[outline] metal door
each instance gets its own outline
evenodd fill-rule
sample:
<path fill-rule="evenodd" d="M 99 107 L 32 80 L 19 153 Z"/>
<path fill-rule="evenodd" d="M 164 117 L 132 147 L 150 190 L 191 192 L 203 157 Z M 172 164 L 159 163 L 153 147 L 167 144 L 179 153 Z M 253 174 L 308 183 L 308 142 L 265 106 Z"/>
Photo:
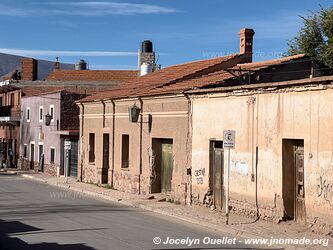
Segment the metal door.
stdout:
<path fill-rule="evenodd" d="M 161 186 L 162 192 L 170 192 L 171 190 L 172 177 L 173 167 L 173 146 L 172 142 L 166 141 L 162 141 L 162 145 L 161 164 Z"/>
<path fill-rule="evenodd" d="M 216 208 L 222 209 L 223 201 L 222 202 L 223 192 L 223 149 L 218 148 L 214 148 L 213 154 L 213 186 L 214 204 Z"/>
<path fill-rule="evenodd" d="M 78 140 L 71 140 L 71 148 L 69 154 L 70 154 L 69 165 L 69 175 L 73 177 L 77 177 L 78 159 Z"/>
<path fill-rule="evenodd" d="M 295 182 L 296 186 L 295 191 L 296 189 L 295 206 L 295 218 L 297 222 L 301 222 L 301 223 L 305 222 L 306 218 L 305 211 L 305 200 L 304 179 L 304 151 L 303 146 L 301 146 L 297 145 L 296 147 L 295 145 L 294 161 L 295 169 L 296 173 L 295 174 L 296 179 Z"/>

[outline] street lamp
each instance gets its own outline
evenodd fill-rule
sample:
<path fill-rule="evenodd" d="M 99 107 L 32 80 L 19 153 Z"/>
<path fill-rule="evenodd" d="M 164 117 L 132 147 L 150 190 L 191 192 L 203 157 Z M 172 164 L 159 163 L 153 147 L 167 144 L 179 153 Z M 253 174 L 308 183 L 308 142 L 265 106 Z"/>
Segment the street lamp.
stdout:
<path fill-rule="evenodd" d="M 128 108 L 129 118 L 130 122 L 136 123 L 138 120 L 141 110 L 142 109 L 138 107 L 134 104 L 133 106 Z"/>
<path fill-rule="evenodd" d="M 50 125 L 52 118 L 52 114 L 51 116 L 48 112 L 45 116 L 45 124 L 46 126 L 50 126 Z"/>

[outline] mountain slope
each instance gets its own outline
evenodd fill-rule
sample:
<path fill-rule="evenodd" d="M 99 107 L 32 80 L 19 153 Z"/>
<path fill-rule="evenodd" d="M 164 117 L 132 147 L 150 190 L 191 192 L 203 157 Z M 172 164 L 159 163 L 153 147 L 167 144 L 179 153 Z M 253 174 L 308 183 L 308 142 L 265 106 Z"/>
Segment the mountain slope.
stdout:
<path fill-rule="evenodd" d="M 24 57 L 15 55 L 0 53 L 0 80 L 3 75 L 10 74 L 10 73 L 17 69 L 20 70 L 21 66 L 21 60 L 26 57 Z M 54 66 L 54 62 L 49 61 L 45 60 L 38 60 L 38 79 L 41 80 L 45 78 L 50 72 L 52 72 Z M 61 63 L 61 69 L 74 69 L 74 64 L 65 64 Z"/>

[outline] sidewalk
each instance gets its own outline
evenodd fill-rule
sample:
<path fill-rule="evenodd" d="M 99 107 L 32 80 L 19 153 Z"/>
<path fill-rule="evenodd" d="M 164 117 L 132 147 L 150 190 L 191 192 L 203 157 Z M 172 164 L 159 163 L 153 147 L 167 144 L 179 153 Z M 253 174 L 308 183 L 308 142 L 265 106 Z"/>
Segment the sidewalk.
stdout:
<path fill-rule="evenodd" d="M 293 246 L 287 245 L 279 245 L 285 249 L 333 249 L 333 240 L 330 236 L 320 235 L 312 233 L 308 227 L 299 225 L 292 222 L 284 222 L 277 224 L 260 220 L 255 223 L 253 219 L 233 214 L 229 216 L 229 225 L 225 225 L 225 218 L 222 212 L 199 206 L 186 206 L 168 202 L 160 202 L 155 199 L 148 199 L 149 196 L 142 196 L 123 192 L 95 185 L 78 182 L 74 178 L 69 178 L 66 184 L 66 178 L 62 177 L 55 177 L 40 173 L 19 173 L 22 177 L 67 189 L 98 198 L 115 202 L 169 216 L 215 230 L 222 233 L 245 239 L 259 238 L 270 239 L 303 239 L 304 237 L 308 239 L 329 239 L 329 246 L 315 245 L 310 245 L 306 246 L 302 245 Z M 64 193 L 59 193 L 59 198 L 76 198 L 80 196 L 70 193 L 66 197 Z M 267 250 L 267 246 L 263 245 L 260 247 Z"/>

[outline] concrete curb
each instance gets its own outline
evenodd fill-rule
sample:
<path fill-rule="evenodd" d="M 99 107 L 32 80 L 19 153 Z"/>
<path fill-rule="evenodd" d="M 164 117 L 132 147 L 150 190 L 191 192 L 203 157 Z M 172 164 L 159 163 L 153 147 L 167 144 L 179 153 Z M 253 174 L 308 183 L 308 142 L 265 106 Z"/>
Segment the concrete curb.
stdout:
<path fill-rule="evenodd" d="M 13 171 L 0 171 L 0 175 L 17 175 L 17 172 Z"/>
<path fill-rule="evenodd" d="M 69 189 L 75 192 L 82 193 L 89 196 L 113 202 L 132 207 L 137 208 L 167 216 L 177 219 L 200 226 L 206 227 L 211 230 L 217 231 L 223 234 L 227 234 L 233 237 L 248 238 L 267 238 L 267 236 L 253 233 L 247 231 L 241 230 L 236 229 L 231 227 L 233 225 L 218 225 L 208 222 L 202 221 L 198 221 L 191 218 L 163 210 L 163 209 L 151 207 L 151 206 L 130 201 L 122 200 L 112 197 L 108 195 L 73 187 L 69 184 L 63 184 L 50 182 L 36 177 L 28 174 L 19 174 L 23 177 L 29 179 L 33 181 L 40 182 L 52 186 L 59 187 L 65 189 Z M 275 245 L 274 248 L 270 248 L 265 246 L 257 246 L 262 249 L 276 249 L 276 247 L 281 247 L 281 249 L 307 249 L 309 248 L 298 246 L 279 246 Z"/>

